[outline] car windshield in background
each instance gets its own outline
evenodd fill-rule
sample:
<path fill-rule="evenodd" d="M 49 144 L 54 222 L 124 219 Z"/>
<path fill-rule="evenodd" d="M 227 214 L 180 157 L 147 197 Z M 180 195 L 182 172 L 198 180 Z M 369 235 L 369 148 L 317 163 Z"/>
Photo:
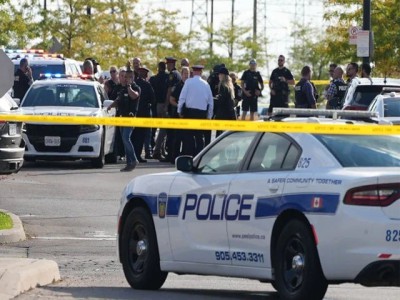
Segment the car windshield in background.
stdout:
<path fill-rule="evenodd" d="M 369 106 L 372 101 L 377 95 L 381 93 L 383 86 L 379 85 L 361 85 L 359 86 L 358 86 L 355 92 L 353 97 L 354 101 L 354 104 L 366 106 Z"/>
<path fill-rule="evenodd" d="M 64 64 L 44 65 L 40 65 L 30 64 L 30 66 L 32 70 L 32 76 L 34 80 L 38 80 L 39 79 L 41 74 L 47 74 L 45 73 L 56 74 L 64 74 L 66 73 L 65 66 Z M 17 70 L 19 66 L 15 66 L 15 71 Z"/>
<path fill-rule="evenodd" d="M 99 104 L 96 95 L 94 87 L 89 85 L 69 84 L 53 84 L 49 85 L 41 85 L 33 86 L 22 103 L 22 107 L 43 106 L 67 106 L 84 107 L 99 108 Z"/>
<path fill-rule="evenodd" d="M 336 158 L 343 167 L 400 167 L 400 136 L 382 136 L 342 135 L 314 135 Z"/>
<path fill-rule="evenodd" d="M 400 98 L 391 98 L 389 99 L 385 99 L 384 102 L 384 116 L 387 117 L 400 117 Z"/>

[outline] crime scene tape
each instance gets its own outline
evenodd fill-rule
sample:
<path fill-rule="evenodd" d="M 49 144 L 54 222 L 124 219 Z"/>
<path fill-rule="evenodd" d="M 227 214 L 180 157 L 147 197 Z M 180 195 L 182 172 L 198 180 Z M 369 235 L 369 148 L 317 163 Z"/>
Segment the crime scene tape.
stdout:
<path fill-rule="evenodd" d="M 331 134 L 360 135 L 400 135 L 400 126 L 369 124 L 339 124 L 331 123 L 327 124 L 321 123 L 277 122 L 270 121 L 266 122 L 250 121 L 230 121 L 169 118 L 148 118 L 114 117 L 72 116 L 28 115 L 4 114 L 0 116 L 0 120 L 9 121 L 31 123 L 74 125 L 103 125 L 108 126 L 131 127 L 163 128 L 170 129 L 187 129 L 210 130 L 252 131 L 263 132 L 298 133 Z"/>

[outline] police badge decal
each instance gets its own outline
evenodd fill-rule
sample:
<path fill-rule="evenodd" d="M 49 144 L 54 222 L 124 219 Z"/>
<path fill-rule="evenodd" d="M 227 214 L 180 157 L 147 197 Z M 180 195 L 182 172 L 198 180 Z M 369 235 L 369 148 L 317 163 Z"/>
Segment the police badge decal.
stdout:
<path fill-rule="evenodd" d="M 159 218 L 165 218 L 166 212 L 167 199 L 168 197 L 166 193 L 160 193 L 157 200 L 158 204 L 158 212 Z"/>

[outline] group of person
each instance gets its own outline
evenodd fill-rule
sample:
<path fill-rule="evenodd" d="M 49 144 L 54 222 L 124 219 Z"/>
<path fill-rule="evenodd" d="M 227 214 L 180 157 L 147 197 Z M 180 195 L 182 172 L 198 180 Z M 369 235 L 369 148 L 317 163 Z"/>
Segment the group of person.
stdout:
<path fill-rule="evenodd" d="M 241 78 L 241 86 L 236 82 L 237 75 L 229 71 L 224 64 L 216 65 L 208 79 L 203 74 L 204 65 L 194 65 L 190 67 L 188 58 L 182 59 L 180 71 L 176 69 L 177 58 L 167 57 L 157 65 L 157 72 L 154 76 L 148 77 L 150 70 L 142 66 L 140 58 L 136 57 L 124 67 L 110 66 L 110 78 L 104 82 L 105 89 L 110 99 L 115 101 L 108 109 L 116 108 L 116 116 L 127 117 L 133 116 L 142 117 L 236 120 L 240 115 L 239 104 L 241 100 L 242 112 L 240 118 L 244 119 L 250 110 L 250 119 L 254 119 L 254 115 L 257 110 L 258 99 L 264 87 L 263 80 L 257 69 L 257 63 L 253 58 L 249 63 L 249 69 L 244 72 Z M 196 156 L 211 140 L 211 131 L 198 129 L 194 130 L 189 130 L 154 128 L 132 128 L 124 127 L 119 129 L 116 139 L 117 150 L 120 157 L 126 157 L 126 165 L 121 171 L 133 171 L 138 163 L 145 162 L 151 158 L 166 162 L 175 163 L 176 156 L 183 155 Z M 216 136 L 220 135 L 223 131 L 217 131 Z M 145 157 L 141 157 L 144 151 Z"/>

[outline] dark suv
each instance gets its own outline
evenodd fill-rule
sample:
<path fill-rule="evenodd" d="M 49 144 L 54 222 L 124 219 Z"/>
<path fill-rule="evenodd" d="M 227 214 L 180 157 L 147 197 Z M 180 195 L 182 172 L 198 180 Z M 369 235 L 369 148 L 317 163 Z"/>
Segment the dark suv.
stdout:
<path fill-rule="evenodd" d="M 352 80 L 352 81 L 347 90 L 343 103 L 343 110 L 367 110 L 369 106 L 375 97 L 381 93 L 383 87 L 400 87 L 400 79 L 384 78 L 373 78 L 369 79 L 365 78 L 356 78 Z"/>
<path fill-rule="evenodd" d="M 10 122 L 0 119 L 0 174 L 8 174 L 15 173 L 19 171 L 23 163 L 23 159 L 25 148 L 25 144 L 22 138 L 22 123 L 18 122 Z M 11 97 L 7 92 L 3 97 L 0 97 L 0 114 L 7 114 L 11 111 L 17 109 L 18 107 Z"/>

